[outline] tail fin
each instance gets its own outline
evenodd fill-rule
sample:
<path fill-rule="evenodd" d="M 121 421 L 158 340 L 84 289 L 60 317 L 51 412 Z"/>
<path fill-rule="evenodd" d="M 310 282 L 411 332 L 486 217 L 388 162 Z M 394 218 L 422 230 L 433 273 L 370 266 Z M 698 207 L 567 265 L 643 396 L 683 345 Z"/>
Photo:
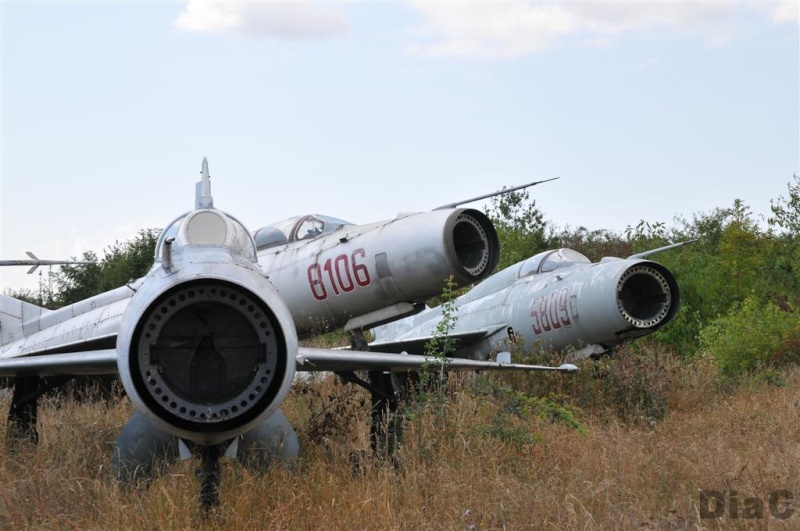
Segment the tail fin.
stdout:
<path fill-rule="evenodd" d="M 211 194 L 210 176 L 208 166 L 207 158 L 204 158 L 202 163 L 201 172 L 201 180 L 196 185 L 196 209 L 213 208 L 213 198 Z"/>
<path fill-rule="evenodd" d="M 29 333 L 40 330 L 38 324 L 41 316 L 51 311 L 33 304 L 1 294 L 0 295 L 0 345 L 5 345 L 11 342 L 22 338 Z"/>

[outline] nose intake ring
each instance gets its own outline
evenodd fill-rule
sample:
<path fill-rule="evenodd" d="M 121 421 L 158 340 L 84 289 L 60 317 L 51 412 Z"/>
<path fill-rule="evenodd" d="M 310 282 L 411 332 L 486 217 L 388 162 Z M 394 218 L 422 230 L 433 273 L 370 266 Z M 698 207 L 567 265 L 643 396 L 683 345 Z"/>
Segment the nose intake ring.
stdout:
<path fill-rule="evenodd" d="M 248 422 L 257 416 L 268 407 L 280 389 L 287 363 L 283 334 L 275 316 L 261 299 L 239 286 L 221 281 L 202 281 L 184 284 L 168 292 L 152 303 L 143 315 L 131 345 L 131 371 L 133 382 L 142 398 L 154 412 L 173 425 L 199 432 L 223 431 Z"/>

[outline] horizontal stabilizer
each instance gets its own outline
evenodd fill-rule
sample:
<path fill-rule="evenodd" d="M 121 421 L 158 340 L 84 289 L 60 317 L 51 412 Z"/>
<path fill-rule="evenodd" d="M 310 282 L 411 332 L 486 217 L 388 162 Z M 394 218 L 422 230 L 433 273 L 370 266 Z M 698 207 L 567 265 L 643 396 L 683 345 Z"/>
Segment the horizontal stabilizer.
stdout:
<path fill-rule="evenodd" d="M 344 327 L 345 331 L 349 331 L 377 327 L 402 318 L 417 314 L 425 309 L 425 305 L 421 303 L 414 304 L 407 302 L 402 302 L 370 312 L 366 314 L 351 318 L 347 322 Z"/>
<path fill-rule="evenodd" d="M 396 340 L 377 340 L 371 343 L 370 347 L 376 348 L 386 352 L 423 352 L 426 344 L 435 338 L 433 336 L 419 336 L 421 337 L 407 338 Z M 492 335 L 499 330 L 508 328 L 506 324 L 500 324 L 489 328 L 460 332 L 451 332 L 447 337 L 457 340 L 456 345 L 456 349 L 469 345 Z"/>

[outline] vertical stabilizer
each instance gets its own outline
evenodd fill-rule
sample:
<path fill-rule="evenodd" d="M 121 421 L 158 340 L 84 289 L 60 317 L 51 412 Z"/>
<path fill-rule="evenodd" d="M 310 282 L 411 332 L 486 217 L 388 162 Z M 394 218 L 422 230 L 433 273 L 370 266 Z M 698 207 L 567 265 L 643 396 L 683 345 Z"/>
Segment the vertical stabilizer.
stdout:
<path fill-rule="evenodd" d="M 201 174 L 201 180 L 196 185 L 196 203 L 195 208 L 200 209 L 213 208 L 213 198 L 211 194 L 210 178 L 207 158 L 204 158 L 202 163 Z"/>

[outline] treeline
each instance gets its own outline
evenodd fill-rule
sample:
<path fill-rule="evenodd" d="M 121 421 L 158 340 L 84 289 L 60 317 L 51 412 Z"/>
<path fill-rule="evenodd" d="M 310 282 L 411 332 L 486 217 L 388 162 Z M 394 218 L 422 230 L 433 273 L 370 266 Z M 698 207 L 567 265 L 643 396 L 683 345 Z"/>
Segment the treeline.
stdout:
<path fill-rule="evenodd" d="M 488 213 L 495 223 L 501 240 L 501 268 L 549 248 L 568 247 L 584 254 L 593 261 L 609 256 L 623 257 L 676 242 L 698 240 L 693 244 L 652 257 L 674 272 L 680 288 L 681 308 L 676 318 L 652 339 L 683 358 L 709 356 L 716 360 L 722 373 L 733 377 L 761 366 L 777 366 L 800 361 L 800 178 L 796 173 L 787 184 L 787 195 L 771 200 L 771 216 L 761 225 L 743 201 L 737 199 L 732 206 L 694 215 L 690 218 L 678 217 L 671 223 L 642 221 L 620 233 L 584 228 L 559 228 L 548 223 L 526 192 L 517 192 L 495 199 Z"/>
<path fill-rule="evenodd" d="M 675 273 L 681 292 L 681 310 L 673 321 L 651 339 L 684 359 L 709 356 L 715 359 L 722 373 L 735 376 L 761 366 L 777 366 L 800 361 L 800 178 L 796 173 L 787 184 L 787 194 L 771 201 L 771 216 L 762 224 L 756 219 L 743 201 L 706 213 L 696 213 L 690 218 L 678 217 L 670 224 L 643 220 L 620 233 L 601 229 L 558 227 L 549 222 L 526 191 L 515 192 L 493 199 L 487 213 L 494 222 L 501 240 L 501 258 L 498 270 L 545 250 L 562 247 L 574 248 L 595 262 L 605 256 L 623 257 L 679 241 L 698 240 L 693 244 L 653 257 Z M 83 253 L 82 260 L 97 260 L 97 264 L 85 266 L 65 266 L 49 272 L 39 293 L 23 290 L 8 294 L 51 308 L 57 308 L 123 285 L 146 274 L 153 262 L 153 255 L 159 229 L 144 229 L 129 241 L 110 246 L 100 259 L 94 252 Z"/>
<path fill-rule="evenodd" d="M 120 287 L 131 281 L 145 276 L 153 264 L 155 246 L 161 229 L 142 229 L 130 240 L 121 243 L 117 242 L 106 249 L 101 259 L 94 251 L 83 252 L 81 260 L 96 262 L 88 265 L 66 265 L 42 273 L 43 277 L 38 292 L 27 289 L 7 292 L 11 296 L 51 309 L 55 309 L 78 302 L 92 296 Z"/>

